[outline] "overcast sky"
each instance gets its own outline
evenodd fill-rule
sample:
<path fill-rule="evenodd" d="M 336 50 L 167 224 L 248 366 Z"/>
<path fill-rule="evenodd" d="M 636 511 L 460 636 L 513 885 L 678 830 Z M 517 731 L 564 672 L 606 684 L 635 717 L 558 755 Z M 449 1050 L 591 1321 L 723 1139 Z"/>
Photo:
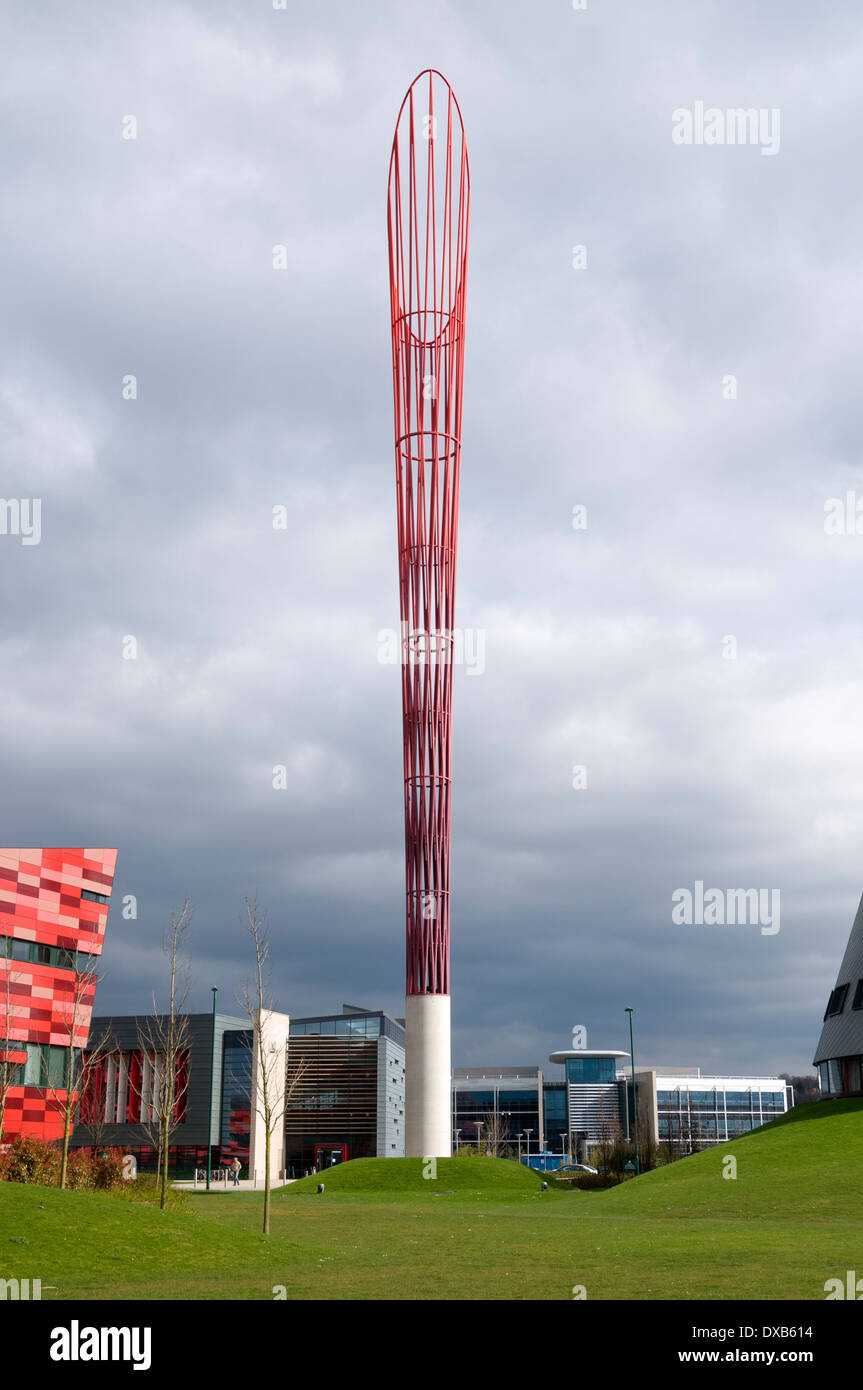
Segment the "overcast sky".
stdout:
<path fill-rule="evenodd" d="M 0 534 L 0 842 L 116 846 L 120 853 L 96 1012 L 142 1012 L 164 981 L 161 930 L 186 894 L 194 905 L 194 1006 L 207 1009 L 213 983 L 227 1012 L 250 961 L 240 915 L 254 889 L 270 912 L 276 1005 L 294 1015 L 338 1011 L 343 1001 L 404 1013 L 403 834 L 399 668 L 378 662 L 378 632 L 398 625 L 386 212 L 388 152 L 402 95 L 421 68 L 441 68 L 460 101 L 471 159 L 472 199 L 457 624 L 484 635 L 485 670 L 455 669 L 452 906 L 454 1063 L 542 1063 L 583 1023 L 590 1047 L 628 1047 L 625 1006 L 634 1007 L 638 1060 L 755 1075 L 808 1068 L 863 883 L 863 536 L 825 531 L 825 504 L 863 486 L 861 452 L 863 15 L 858 4 L 685 0 L 669 3 L 480 0 L 312 5 L 246 0 L 130 5 L 44 2 L 6 7 L 0 25 L 3 176 L 0 180 L 0 496 L 41 501 L 41 540 Z M 708 888 L 781 890 L 781 930 L 674 923 L 671 894 L 699 880 Z M 696 105 L 772 112 L 779 146 L 674 143 L 673 113 Z M 137 920 L 122 918 L 122 896 L 136 896 Z M 287 508 L 288 529 L 273 529 L 273 507 Z"/>

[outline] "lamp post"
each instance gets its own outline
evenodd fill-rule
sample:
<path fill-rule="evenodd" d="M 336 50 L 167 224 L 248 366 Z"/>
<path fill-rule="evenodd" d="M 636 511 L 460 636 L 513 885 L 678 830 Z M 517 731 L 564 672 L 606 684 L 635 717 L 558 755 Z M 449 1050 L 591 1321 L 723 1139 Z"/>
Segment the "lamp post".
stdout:
<path fill-rule="evenodd" d="M 634 1132 L 635 1148 L 635 1162 L 636 1176 L 640 1175 L 640 1167 L 638 1141 L 637 1091 L 635 1069 L 633 1033 L 633 1008 L 626 1008 L 625 1011 L 629 1016 L 630 1043 L 633 1099 Z"/>
<path fill-rule="evenodd" d="M 461 1132 L 460 1128 L 455 1130 L 455 1140 L 456 1154 L 458 1153 L 459 1143 L 459 1137 Z"/>
<path fill-rule="evenodd" d="M 533 1131 L 532 1128 L 525 1127 L 526 1143 L 526 1157 L 529 1165 L 529 1148 L 530 1136 Z"/>
<path fill-rule="evenodd" d="M 567 1151 L 567 1141 L 568 1137 L 566 1133 L 561 1132 L 560 1137 L 562 1141 L 562 1154 L 565 1159 L 568 1156 Z"/>
<path fill-rule="evenodd" d="M 216 1000 L 218 987 L 212 987 L 213 1001 L 212 1020 L 210 1086 L 208 1125 L 207 1165 L 206 1174 L 206 1190 L 210 1192 L 211 1178 L 212 1126 L 213 1098 L 215 1059 L 216 1022 Z"/>
<path fill-rule="evenodd" d="M 477 1153 L 479 1156 L 480 1148 L 480 1132 L 483 1125 L 483 1121 L 474 1122 L 477 1130 L 476 1142 L 477 1148 Z"/>
<path fill-rule="evenodd" d="M 518 1159 L 519 1165 L 521 1162 L 521 1149 L 522 1133 L 520 1130 L 517 1134 L 518 1150 Z"/>

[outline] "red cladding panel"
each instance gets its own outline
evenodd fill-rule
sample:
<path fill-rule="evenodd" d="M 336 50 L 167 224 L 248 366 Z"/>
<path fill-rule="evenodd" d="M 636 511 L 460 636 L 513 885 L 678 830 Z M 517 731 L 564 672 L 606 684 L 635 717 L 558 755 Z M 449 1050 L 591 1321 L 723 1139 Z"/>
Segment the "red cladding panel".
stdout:
<path fill-rule="evenodd" d="M 68 1047 L 70 1027 L 74 1029 L 73 1046 L 83 1049 L 87 1042 L 95 992 L 95 980 L 49 960 L 23 960 L 14 958 L 21 950 L 8 941 L 27 942 L 29 947 L 52 948 L 94 956 L 101 954 L 117 857 L 116 849 L 73 848 L 5 849 L 0 849 L 0 1039 Z M 22 1131 L 48 1140 L 62 1135 L 62 1121 L 59 1111 L 67 1092 L 32 1086 L 21 1086 L 8 1091 L 3 1130 L 4 1143 Z M 104 898 L 104 902 L 81 897 L 84 892 Z M 76 1008 L 76 978 L 83 984 Z"/>

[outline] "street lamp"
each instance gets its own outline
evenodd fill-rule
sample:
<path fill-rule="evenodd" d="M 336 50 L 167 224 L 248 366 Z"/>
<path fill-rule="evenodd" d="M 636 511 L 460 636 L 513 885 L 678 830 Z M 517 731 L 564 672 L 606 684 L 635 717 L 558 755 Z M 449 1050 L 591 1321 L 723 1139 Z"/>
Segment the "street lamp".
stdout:
<path fill-rule="evenodd" d="M 520 1130 L 517 1135 L 518 1147 L 518 1159 L 519 1165 L 521 1162 L 521 1149 L 522 1133 Z"/>
<path fill-rule="evenodd" d="M 476 1143 L 478 1156 L 479 1155 L 480 1149 L 480 1132 L 483 1126 L 483 1121 L 476 1121 L 475 1124 L 477 1130 Z"/>
<path fill-rule="evenodd" d="M 458 1152 L 459 1142 L 459 1137 L 461 1132 L 460 1128 L 455 1130 L 455 1141 L 456 1153 Z"/>
<path fill-rule="evenodd" d="M 207 1159 L 206 1180 L 206 1189 L 209 1193 L 211 1180 L 212 1124 L 214 1078 L 215 1064 L 216 1018 L 216 1000 L 218 987 L 212 987 L 213 1000 L 212 1021 L 211 1048 L 210 1088 L 209 1103 Z"/>
<path fill-rule="evenodd" d="M 526 1156 L 529 1163 L 529 1150 L 530 1136 L 533 1131 L 532 1128 L 525 1127 L 526 1143 Z"/>
<path fill-rule="evenodd" d="M 560 1137 L 562 1141 L 562 1154 L 565 1159 L 568 1155 L 567 1152 L 567 1148 L 568 1134 L 561 1132 Z"/>
<path fill-rule="evenodd" d="M 640 1175 L 640 1167 L 638 1141 L 637 1089 L 636 1082 L 633 1034 L 633 1008 L 626 1008 L 625 1012 L 629 1015 L 629 1023 L 631 1051 L 631 1060 L 634 1126 L 635 1154 L 635 1162 L 636 1176 Z"/>

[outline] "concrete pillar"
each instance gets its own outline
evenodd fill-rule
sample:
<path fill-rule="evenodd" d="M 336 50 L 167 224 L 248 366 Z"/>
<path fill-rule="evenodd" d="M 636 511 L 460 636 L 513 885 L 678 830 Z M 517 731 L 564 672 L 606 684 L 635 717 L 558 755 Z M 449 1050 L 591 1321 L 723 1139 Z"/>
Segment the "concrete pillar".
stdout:
<path fill-rule="evenodd" d="M 405 1084 L 406 1088 L 405 1151 L 408 1157 L 450 1157 L 452 1152 L 452 1130 L 451 1049 L 450 1034 L 451 1018 L 450 997 L 446 995 L 407 995 L 405 1009 L 406 1039 Z"/>
<path fill-rule="evenodd" d="M 285 1164 L 284 1098 L 290 1023 L 289 1016 L 268 1010 L 257 1010 L 253 1032 L 253 1057 L 250 1104 L 250 1138 L 249 1177 L 264 1183 L 266 1168 L 266 1127 L 262 1103 L 262 1071 L 266 1071 L 268 1097 L 272 1113 L 273 1129 L 270 1142 L 270 1180 L 278 1179 Z"/>

